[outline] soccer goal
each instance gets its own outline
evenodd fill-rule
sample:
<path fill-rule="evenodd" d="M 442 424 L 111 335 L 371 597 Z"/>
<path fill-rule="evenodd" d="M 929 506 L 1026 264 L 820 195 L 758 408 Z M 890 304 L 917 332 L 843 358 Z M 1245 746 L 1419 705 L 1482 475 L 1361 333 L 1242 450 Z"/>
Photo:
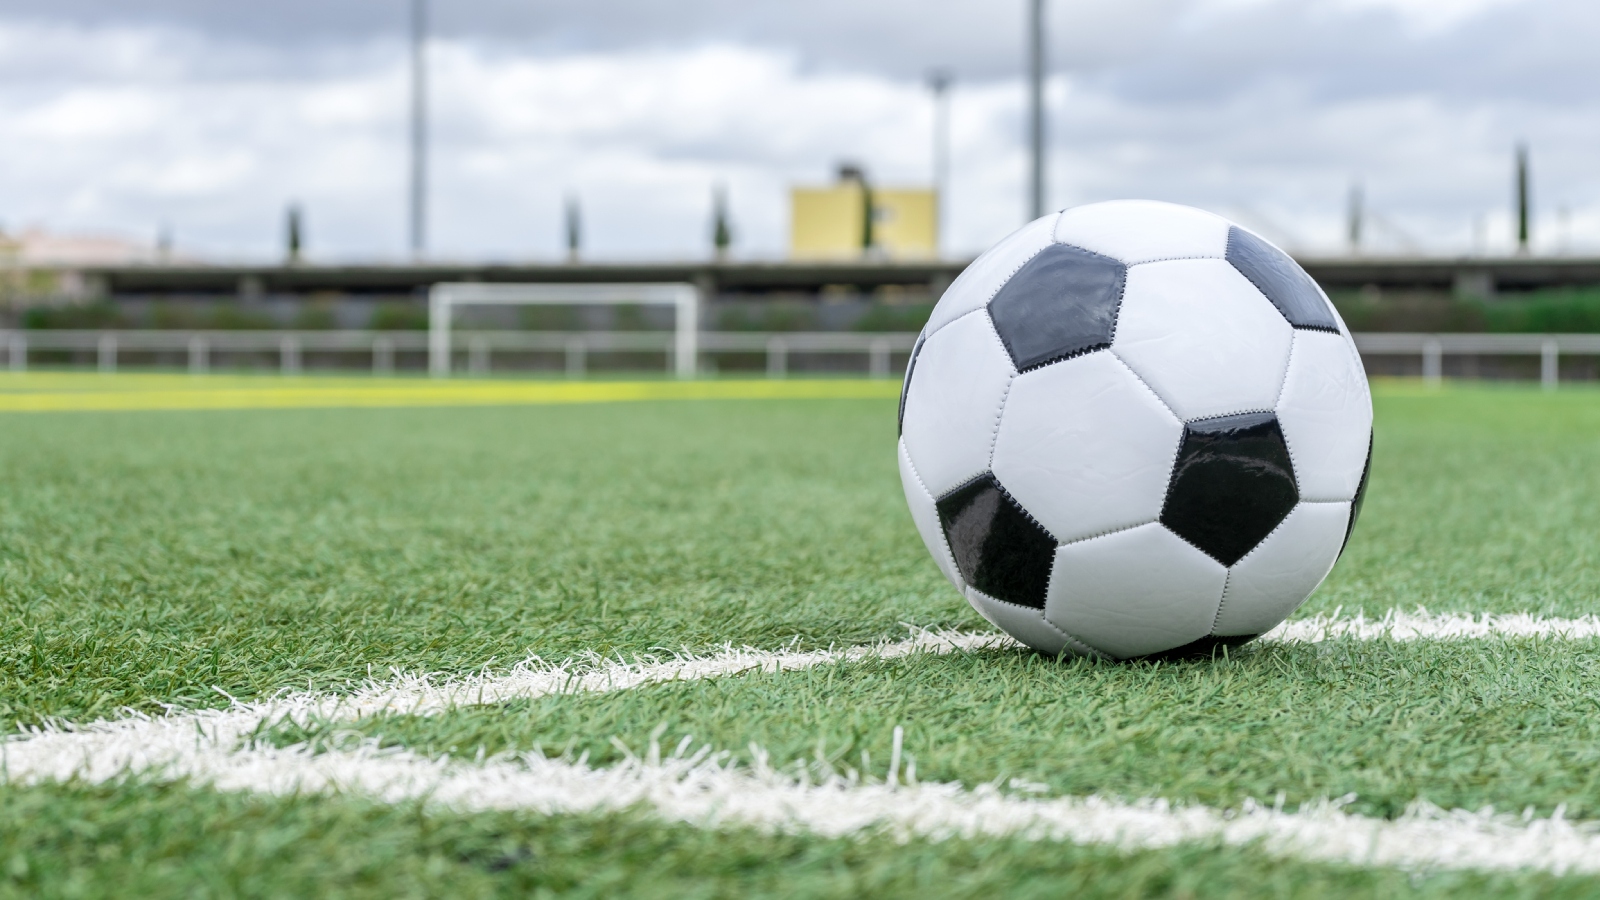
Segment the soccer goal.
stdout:
<path fill-rule="evenodd" d="M 699 290 L 687 283 L 520 284 L 441 283 L 429 289 L 429 370 L 433 377 L 441 378 L 450 376 L 452 353 L 451 331 L 453 311 L 461 306 L 514 305 L 669 305 L 675 308 L 675 337 L 673 347 L 673 369 L 678 378 L 690 378 L 695 375 L 698 352 L 698 322 Z"/>

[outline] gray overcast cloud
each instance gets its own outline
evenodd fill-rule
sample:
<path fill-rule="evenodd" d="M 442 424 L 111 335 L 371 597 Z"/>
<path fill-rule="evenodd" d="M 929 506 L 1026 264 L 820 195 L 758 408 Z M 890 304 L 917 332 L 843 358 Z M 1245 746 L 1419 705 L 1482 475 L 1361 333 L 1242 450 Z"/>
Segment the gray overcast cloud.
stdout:
<path fill-rule="evenodd" d="M 774 256 L 783 248 L 787 184 L 822 179 L 838 158 L 859 158 L 886 180 L 926 180 L 928 113 L 921 77 L 933 65 L 956 70 L 955 168 L 947 235 L 953 252 L 973 252 L 1021 220 L 1021 1 L 816 0 L 806 4 L 715 0 L 515 3 L 508 0 L 434 0 L 435 246 L 443 256 L 553 256 L 562 193 L 581 196 L 597 256 L 673 256 L 703 252 L 707 195 L 715 180 L 731 184 L 743 253 Z M 1052 198 L 1059 206 L 1116 196 L 1153 196 L 1215 208 L 1306 249 L 1337 249 L 1343 198 L 1354 179 L 1367 187 L 1379 248 L 1462 252 L 1477 240 L 1494 250 L 1507 242 L 1511 146 L 1521 138 L 1533 146 L 1541 244 L 1549 250 L 1600 245 L 1600 179 L 1590 163 L 1600 136 L 1593 43 L 1600 34 L 1600 6 L 1575 0 L 1129 0 L 1113 4 L 1054 0 L 1051 4 Z M 398 254 L 404 150 L 404 0 L 222 4 L 200 0 L 7 0 L 0 16 L 0 222 L 148 234 L 165 221 L 194 252 L 262 256 L 274 252 L 281 208 L 292 199 L 307 204 L 314 252 L 333 258 Z"/>

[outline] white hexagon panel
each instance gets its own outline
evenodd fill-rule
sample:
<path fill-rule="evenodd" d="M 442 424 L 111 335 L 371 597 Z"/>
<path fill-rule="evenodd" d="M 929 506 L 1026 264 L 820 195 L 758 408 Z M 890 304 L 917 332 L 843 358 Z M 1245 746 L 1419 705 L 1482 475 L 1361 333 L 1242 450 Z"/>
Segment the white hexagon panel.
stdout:
<path fill-rule="evenodd" d="M 1219 216 L 1187 206 L 1148 200 L 1120 200 L 1087 205 L 1062 212 L 1056 223 L 1054 234 L 1056 241 L 1110 257 L 1130 266 L 1152 261 L 1185 258 L 1225 258 L 1228 248 L 1230 223 Z"/>
<path fill-rule="evenodd" d="M 1351 503 L 1299 503 L 1271 534 L 1230 568 L 1213 634 L 1224 637 L 1256 637 L 1275 626 L 1302 604 L 1330 572 L 1340 552 L 1350 519 Z"/>
<path fill-rule="evenodd" d="M 903 488 L 914 523 L 925 546 L 934 558 L 941 572 L 959 590 L 965 590 L 965 585 L 961 581 L 944 535 L 935 504 L 935 498 L 930 494 L 911 462 L 903 440 L 899 444 L 899 466 Z"/>
<path fill-rule="evenodd" d="M 906 392 L 902 435 L 911 461 L 931 495 L 937 497 L 986 471 L 1005 396 L 1015 371 L 986 313 L 980 309 L 963 316 L 926 339 L 916 359 Z"/>
<path fill-rule="evenodd" d="M 1288 371 L 1277 411 L 1293 462 L 1302 499 L 1314 501 L 1350 501 L 1356 496 L 1367 466 L 1373 417 L 1369 386 L 1350 340 L 1342 334 L 1297 330 Z"/>
<path fill-rule="evenodd" d="M 1170 651 L 1201 640 L 1210 635 L 1223 590 L 1227 569 L 1159 524 L 1154 523 L 1063 546 L 1057 552 L 1045 609 L 1045 619 L 1087 645 L 1116 658 L 1129 658 Z"/>
<path fill-rule="evenodd" d="M 992 470 L 1001 483 L 1033 517 L 1061 543 L 1156 520 L 1160 513 L 1184 427 L 1149 389 L 1115 356 L 1102 350 L 1022 374 L 1013 383 L 995 444 Z"/>
<path fill-rule="evenodd" d="M 1131 267 L 1112 348 L 1184 421 L 1274 408 L 1280 392 L 1295 330 L 1250 281 L 1224 259 L 1194 259 L 1152 263 Z"/>

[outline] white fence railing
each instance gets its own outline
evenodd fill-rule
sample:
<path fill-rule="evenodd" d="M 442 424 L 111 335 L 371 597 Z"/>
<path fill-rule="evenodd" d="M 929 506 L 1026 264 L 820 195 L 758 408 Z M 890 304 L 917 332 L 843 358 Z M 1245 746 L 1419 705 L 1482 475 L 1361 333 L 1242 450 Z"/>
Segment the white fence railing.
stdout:
<path fill-rule="evenodd" d="M 0 330 L 0 346 L 9 369 L 20 372 L 41 355 L 68 353 L 80 356 L 91 354 L 99 371 L 114 372 L 127 354 L 175 356 L 193 373 L 208 372 L 216 355 L 267 357 L 286 375 L 301 372 L 307 354 L 366 355 L 375 374 L 395 371 L 397 354 L 414 354 L 421 368 L 430 351 L 428 333 L 417 331 L 330 331 Z M 579 377 L 587 372 L 591 353 L 661 353 L 668 373 L 676 368 L 677 337 L 671 332 L 456 331 L 449 336 L 451 365 L 473 374 L 488 374 L 496 353 L 560 353 L 567 374 Z M 791 354 L 835 354 L 864 356 L 871 376 L 890 377 L 892 354 L 910 353 L 917 335 L 906 333 L 796 332 L 704 332 L 699 334 L 697 353 L 700 358 L 732 353 L 764 355 L 766 372 L 775 378 L 787 375 Z"/>
<path fill-rule="evenodd" d="M 176 356 L 192 373 L 208 372 L 216 355 L 265 357 L 286 375 L 301 372 L 308 354 L 365 356 L 376 373 L 393 372 L 398 354 L 413 354 L 420 370 L 429 353 L 429 334 L 419 331 L 372 331 L 0 330 L 0 352 L 11 371 L 26 370 L 31 357 L 62 352 L 91 357 L 99 371 L 116 371 L 125 354 Z M 1445 356 L 1539 357 L 1540 381 L 1549 388 L 1558 384 L 1561 355 L 1600 356 L 1600 334 L 1469 334 L 1361 333 L 1353 336 L 1365 357 L 1410 356 L 1420 358 L 1422 376 L 1431 382 L 1441 379 Z M 675 335 L 671 332 L 457 331 L 450 336 L 452 366 L 477 375 L 491 372 L 495 353 L 559 353 L 570 376 L 586 374 L 591 353 L 660 353 L 667 371 L 674 370 Z M 701 332 L 697 352 L 701 360 L 721 354 L 758 354 L 764 356 L 768 376 L 785 377 L 796 354 L 864 355 L 867 372 L 876 378 L 892 376 L 891 355 L 910 353 L 917 337 L 911 333 L 797 332 Z"/>

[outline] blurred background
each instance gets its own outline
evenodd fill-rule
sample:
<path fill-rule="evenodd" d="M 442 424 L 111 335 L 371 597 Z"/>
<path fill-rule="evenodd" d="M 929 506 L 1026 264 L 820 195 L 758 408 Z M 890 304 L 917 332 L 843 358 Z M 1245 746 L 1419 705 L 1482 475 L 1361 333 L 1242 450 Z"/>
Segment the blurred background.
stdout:
<path fill-rule="evenodd" d="M 1138 196 L 1201 206 L 1251 226 L 1305 260 L 1359 329 L 1600 331 L 1600 314 L 1498 325 L 1486 298 L 1600 283 L 1600 271 L 1573 264 L 1548 277 L 1520 268 L 1436 266 L 1423 276 L 1378 264 L 1384 259 L 1579 259 L 1600 253 L 1600 57 L 1600 6 L 1575 0 L 814 0 L 810 3 L 614 0 L 278 0 L 270 5 L 170 0 L 3 0 L 0 4 L 0 261 L 11 324 L 41 327 L 420 327 L 419 293 L 431 279 L 609 280 L 616 272 L 536 273 L 538 267 L 662 264 L 875 263 L 912 269 L 873 276 L 833 272 L 762 282 L 699 267 L 633 274 L 702 284 L 712 308 L 706 329 L 909 329 L 965 261 L 1043 209 Z M 423 264 L 440 267 L 412 278 L 341 280 L 304 271 Z M 529 327 L 666 327 L 652 318 L 568 318 L 511 322 Z M 128 268 L 226 270 L 187 279 L 130 276 Z M 855 304 L 852 312 L 816 312 L 817 298 Z M 1311 262 L 1342 259 L 1362 266 L 1318 269 Z M 524 269 L 487 275 L 491 263 Z"/>
<path fill-rule="evenodd" d="M 888 185 L 932 184 L 933 70 L 949 74 L 950 155 L 944 250 L 970 256 L 1025 220 L 1027 0 L 818 0 L 814 2 L 433 0 L 426 21 L 429 160 L 428 254 L 450 259 L 556 259 L 566 254 L 565 203 L 581 205 L 583 253 L 598 259 L 674 258 L 705 254 L 713 188 L 724 185 L 738 255 L 781 258 L 789 250 L 789 187 L 832 180 L 841 161 Z M 1599 246 L 1600 61 L 1592 51 L 1600 8 L 1580 0 L 1051 0 L 1047 7 L 1048 208 L 1132 195 L 1194 204 L 1231 215 L 1304 252 L 1344 251 L 1350 189 L 1364 190 L 1370 251 L 1457 253 L 1512 249 L 1512 148 L 1526 141 L 1533 157 L 1536 249 L 1554 254 Z M 8 0 L 0 5 L 0 226 L 110 236 L 206 258 L 271 259 L 282 253 L 285 207 L 305 210 L 305 254 L 319 260 L 405 259 L 412 10 L 409 0 L 278 0 L 270 5 L 178 0 Z"/>

